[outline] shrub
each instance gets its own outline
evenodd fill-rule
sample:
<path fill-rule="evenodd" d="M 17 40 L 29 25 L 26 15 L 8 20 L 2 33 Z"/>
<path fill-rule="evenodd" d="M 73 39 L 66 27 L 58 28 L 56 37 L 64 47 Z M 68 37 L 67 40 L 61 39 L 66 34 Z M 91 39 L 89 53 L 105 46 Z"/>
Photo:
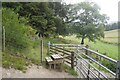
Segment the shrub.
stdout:
<path fill-rule="evenodd" d="M 3 8 L 2 11 L 2 23 L 4 24 L 2 24 L 5 28 L 5 37 L 6 45 L 5 43 L 6 47 L 10 50 L 13 49 L 13 51 L 23 51 L 23 50 L 28 48 L 31 43 L 31 40 L 29 38 L 29 27 L 25 25 L 22 23 L 21 24 L 18 18 L 20 16 L 13 11 L 14 10 Z"/>
<path fill-rule="evenodd" d="M 112 71 L 115 72 L 116 72 L 116 65 L 113 63 L 109 61 L 103 61 L 102 64 Z"/>

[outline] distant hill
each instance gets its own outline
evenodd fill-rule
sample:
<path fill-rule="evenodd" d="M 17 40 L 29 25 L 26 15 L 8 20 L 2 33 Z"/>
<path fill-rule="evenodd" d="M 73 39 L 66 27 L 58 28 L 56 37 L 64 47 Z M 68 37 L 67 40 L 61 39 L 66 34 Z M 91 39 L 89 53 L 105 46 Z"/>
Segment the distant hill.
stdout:
<path fill-rule="evenodd" d="M 117 29 L 108 31 L 103 32 L 105 33 L 105 38 L 103 39 L 102 40 L 106 42 L 113 43 L 117 43 L 118 45 L 118 42 L 119 44 L 118 39 L 120 39 L 120 35 L 119 37 L 118 33 L 120 30 L 120 29 Z"/>
<path fill-rule="evenodd" d="M 105 32 L 105 37 L 118 37 L 118 33 L 120 30 L 120 29 L 114 29 L 116 30 L 105 31 L 104 34 Z"/>

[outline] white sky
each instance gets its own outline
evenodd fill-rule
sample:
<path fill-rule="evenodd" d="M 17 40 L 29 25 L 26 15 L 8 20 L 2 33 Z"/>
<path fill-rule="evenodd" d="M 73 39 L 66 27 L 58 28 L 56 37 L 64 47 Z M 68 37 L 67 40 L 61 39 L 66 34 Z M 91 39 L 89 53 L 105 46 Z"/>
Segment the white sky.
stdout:
<path fill-rule="evenodd" d="M 80 3 L 78 2 L 85 1 L 91 1 L 97 3 L 101 9 L 100 13 L 104 14 L 108 14 L 106 15 L 110 18 L 108 22 L 110 23 L 113 22 L 118 21 L 118 3 L 120 0 L 62 0 L 65 1 L 68 5 L 70 3 L 71 4 Z"/>

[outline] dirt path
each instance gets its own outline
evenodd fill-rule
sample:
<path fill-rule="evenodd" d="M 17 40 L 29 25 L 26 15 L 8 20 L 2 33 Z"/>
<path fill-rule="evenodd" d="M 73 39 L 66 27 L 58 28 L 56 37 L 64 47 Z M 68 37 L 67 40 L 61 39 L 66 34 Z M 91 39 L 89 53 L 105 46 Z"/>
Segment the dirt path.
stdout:
<path fill-rule="evenodd" d="M 3 67 L 2 72 L 2 77 L 5 78 L 77 78 L 74 76 L 70 75 L 67 73 L 63 71 L 61 72 L 54 70 L 50 70 L 45 68 L 41 66 L 40 65 L 38 70 L 37 66 L 33 65 L 35 66 L 33 66 L 26 71 L 26 73 L 22 73 L 21 71 L 13 69 L 4 69 Z"/>

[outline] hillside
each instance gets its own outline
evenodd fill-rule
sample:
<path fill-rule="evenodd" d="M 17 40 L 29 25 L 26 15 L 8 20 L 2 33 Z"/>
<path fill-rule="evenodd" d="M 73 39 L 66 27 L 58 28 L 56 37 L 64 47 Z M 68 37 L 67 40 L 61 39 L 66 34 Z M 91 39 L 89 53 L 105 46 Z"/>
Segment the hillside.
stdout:
<path fill-rule="evenodd" d="M 85 44 L 89 45 L 90 46 L 92 50 L 98 50 L 100 53 L 108 56 L 115 59 L 118 59 L 118 46 L 116 45 L 114 45 L 116 41 L 117 43 L 118 39 L 119 38 L 115 38 L 117 39 L 117 41 L 113 38 L 109 38 L 111 39 L 106 40 L 108 39 L 106 38 L 103 39 L 107 41 L 106 42 L 104 41 L 95 40 L 97 41 L 95 42 L 90 42 L 92 41 L 88 42 L 90 41 L 86 38 L 85 40 Z M 64 39 L 74 43 L 77 44 L 79 43 L 80 45 L 81 38 L 76 38 L 75 35 L 70 35 L 72 36 L 66 36 Z M 109 44 L 107 43 L 114 43 L 113 44 Z M 108 40 L 110 42 L 107 42 Z M 112 41 L 112 39 L 113 39 L 113 42 Z M 116 32 L 117 32 L 117 31 L 116 30 Z M 108 33 L 107 32 L 107 34 L 108 34 Z"/>
<path fill-rule="evenodd" d="M 120 29 L 114 29 L 116 30 L 105 31 L 105 37 L 119 37 L 118 34 L 118 33 L 120 30 Z"/>
<path fill-rule="evenodd" d="M 117 30 L 105 31 L 105 38 L 103 39 L 102 40 L 106 42 L 113 43 L 117 43 L 118 44 L 119 43 L 118 40 L 120 38 L 118 34 L 118 33 L 120 30 L 120 29 L 115 29 Z"/>

